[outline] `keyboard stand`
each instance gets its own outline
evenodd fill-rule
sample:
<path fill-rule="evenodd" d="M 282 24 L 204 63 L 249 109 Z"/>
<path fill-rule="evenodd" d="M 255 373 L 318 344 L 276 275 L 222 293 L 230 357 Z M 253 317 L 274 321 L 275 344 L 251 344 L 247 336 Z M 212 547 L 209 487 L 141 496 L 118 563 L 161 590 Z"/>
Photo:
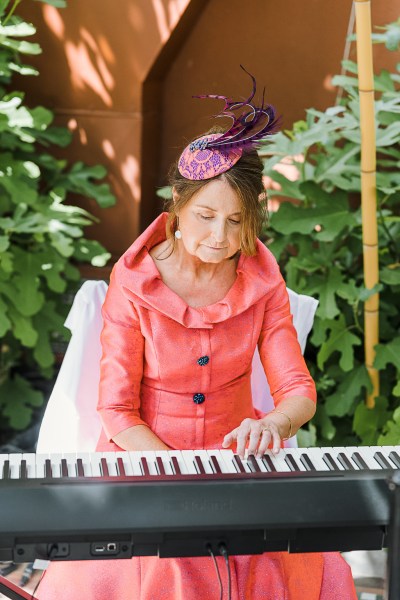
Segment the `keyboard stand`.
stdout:
<path fill-rule="evenodd" d="M 390 518 L 388 549 L 387 576 L 387 591 L 386 600 L 397 600 L 400 596 L 400 511 L 400 469 L 390 478 L 389 487 L 392 492 Z"/>
<path fill-rule="evenodd" d="M 38 600 L 38 598 L 27 592 L 15 584 L 14 584 L 1 575 L 0 577 L 0 592 L 7 598 L 11 600 Z"/>

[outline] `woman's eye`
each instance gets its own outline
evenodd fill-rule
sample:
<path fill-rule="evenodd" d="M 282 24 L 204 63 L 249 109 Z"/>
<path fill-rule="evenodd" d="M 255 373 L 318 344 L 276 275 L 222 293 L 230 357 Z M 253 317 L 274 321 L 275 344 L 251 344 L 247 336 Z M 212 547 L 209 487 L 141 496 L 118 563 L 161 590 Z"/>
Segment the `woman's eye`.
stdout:
<path fill-rule="evenodd" d="M 230 221 L 232 224 L 239 225 L 240 223 L 241 222 L 233 219 L 230 219 Z"/>
<path fill-rule="evenodd" d="M 213 218 L 214 217 L 210 216 L 200 215 L 200 217 L 204 220 L 209 220 Z"/>

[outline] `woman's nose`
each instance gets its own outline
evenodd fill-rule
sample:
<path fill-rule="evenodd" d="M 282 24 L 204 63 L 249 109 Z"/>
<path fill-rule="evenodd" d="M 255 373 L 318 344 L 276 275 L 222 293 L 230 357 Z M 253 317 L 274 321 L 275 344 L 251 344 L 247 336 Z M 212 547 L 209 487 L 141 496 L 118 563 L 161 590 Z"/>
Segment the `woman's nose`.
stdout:
<path fill-rule="evenodd" d="M 225 220 L 216 220 L 214 224 L 213 233 L 216 242 L 218 243 L 222 243 L 226 238 L 226 224 Z"/>

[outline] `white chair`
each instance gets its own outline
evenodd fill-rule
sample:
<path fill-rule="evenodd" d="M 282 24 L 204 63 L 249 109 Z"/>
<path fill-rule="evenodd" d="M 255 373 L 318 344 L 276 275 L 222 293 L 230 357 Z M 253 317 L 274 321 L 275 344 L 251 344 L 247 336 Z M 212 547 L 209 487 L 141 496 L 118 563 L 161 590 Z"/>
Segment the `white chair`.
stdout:
<path fill-rule="evenodd" d="M 86 281 L 78 291 L 65 324 L 71 330 L 72 336 L 45 411 L 38 438 L 36 453 L 94 452 L 101 430 L 101 423 L 96 410 L 100 375 L 99 367 L 101 355 L 100 335 L 102 327 L 101 309 L 107 289 L 107 284 L 102 281 Z M 303 352 L 308 334 L 311 329 L 318 302 L 313 298 L 288 290 L 291 309 L 301 348 Z M 251 380 L 254 405 L 265 412 L 273 409 L 273 403 L 265 375 L 257 349 L 253 361 L 253 370 Z M 287 441 L 284 445 L 297 446 L 295 437 Z"/>

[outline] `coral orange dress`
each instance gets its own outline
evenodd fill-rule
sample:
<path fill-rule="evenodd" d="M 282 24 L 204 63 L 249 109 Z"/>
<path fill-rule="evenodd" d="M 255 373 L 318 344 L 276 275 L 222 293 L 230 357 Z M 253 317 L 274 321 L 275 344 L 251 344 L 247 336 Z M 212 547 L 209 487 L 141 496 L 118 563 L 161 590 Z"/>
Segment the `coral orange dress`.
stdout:
<path fill-rule="evenodd" d="M 103 308 L 104 328 L 102 334 L 103 351 L 99 407 L 104 429 L 98 445 L 100 451 L 120 449 L 110 440 L 118 433 L 137 424 L 148 425 L 166 445 L 176 449 L 220 448 L 225 435 L 240 424 L 245 417 L 259 418 L 263 415 L 253 407 L 250 383 L 252 358 L 257 344 L 275 404 L 290 396 L 301 395 L 316 401 L 315 387 L 303 359 L 292 322 L 286 288 L 275 259 L 260 241 L 256 257 L 240 256 L 237 268 L 237 278 L 223 300 L 205 307 L 192 308 L 164 284 L 149 251 L 165 238 L 166 215 L 162 214 L 132 245 L 115 266 Z M 83 597 L 88 600 L 218 600 L 220 591 L 214 564 L 209 557 L 168 559 L 141 557 L 126 560 L 53 563 L 48 569 L 38 590 L 39 600 L 75 600 Z M 338 553 L 291 554 L 279 552 L 260 555 L 230 557 L 232 600 L 356 600 L 350 569 Z M 226 600 L 228 585 L 225 564 L 220 556 L 218 560 Z"/>

